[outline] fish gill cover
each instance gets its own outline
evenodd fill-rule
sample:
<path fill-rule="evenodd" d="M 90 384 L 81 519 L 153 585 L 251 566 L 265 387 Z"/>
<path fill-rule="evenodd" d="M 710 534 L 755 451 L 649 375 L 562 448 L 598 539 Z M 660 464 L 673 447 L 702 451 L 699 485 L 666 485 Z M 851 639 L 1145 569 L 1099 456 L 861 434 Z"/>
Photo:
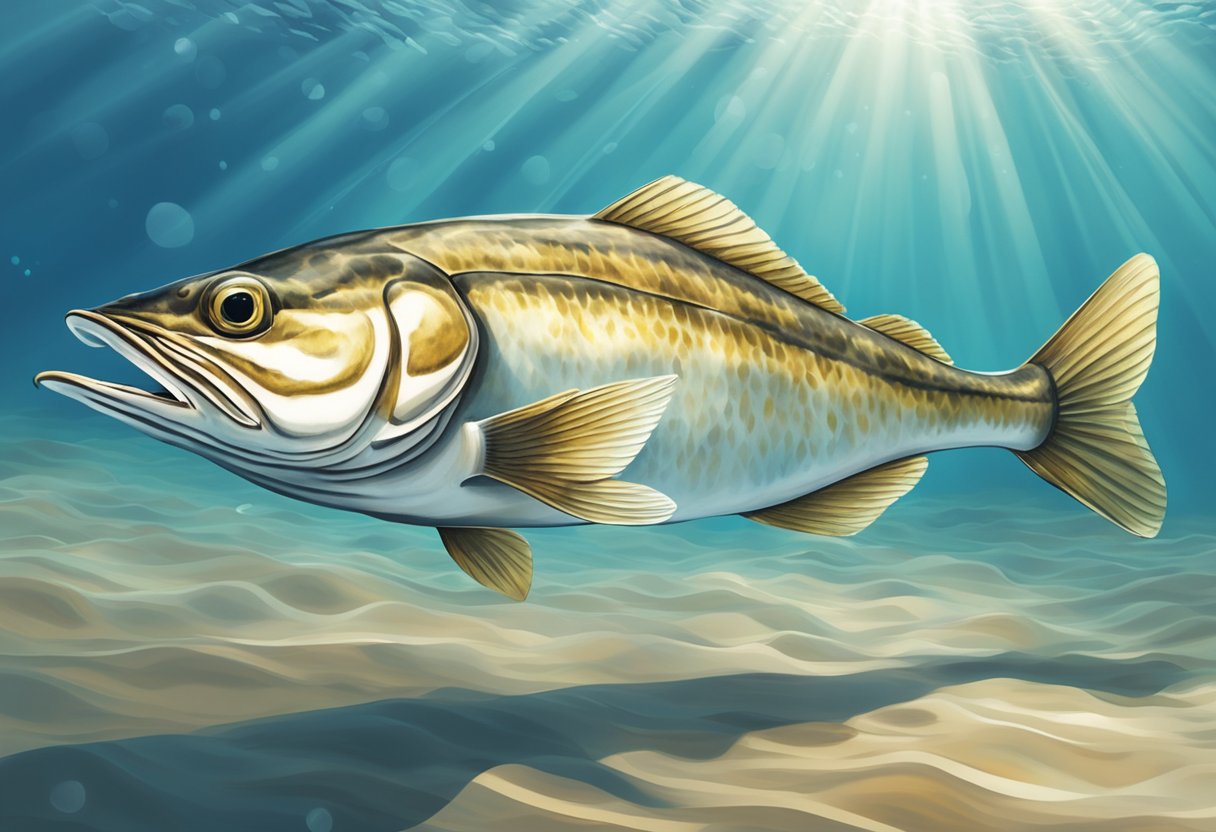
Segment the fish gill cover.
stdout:
<path fill-rule="evenodd" d="M 459 2 L 16 1 L 0 6 L 0 256 L 6 307 L 0 373 L 0 828 L 346 830 L 532 828 L 999 829 L 1021 827 L 1207 829 L 1216 823 L 1206 785 L 1216 758 L 1216 526 L 1212 518 L 1216 354 L 1216 5 L 1204 3 L 893 0 L 881 2 Z M 62 364 L 114 379 L 122 362 L 71 340 L 62 313 L 332 233 L 443 217 L 502 212 L 591 213 L 668 172 L 705 184 L 735 201 L 858 317 L 895 311 L 923 323 L 963 366 L 1000 370 L 1024 360 L 1118 263 L 1145 249 L 1162 268 L 1158 353 L 1136 406 L 1171 487 L 1171 512 L 1157 541 L 1127 539 L 994 450 L 935 454 L 926 480 L 859 537 L 814 539 L 729 518 L 658 529 L 545 530 L 532 535 L 542 578 L 524 606 L 498 598 L 452 569 L 431 532 L 291 502 L 30 386 L 34 371 Z"/>

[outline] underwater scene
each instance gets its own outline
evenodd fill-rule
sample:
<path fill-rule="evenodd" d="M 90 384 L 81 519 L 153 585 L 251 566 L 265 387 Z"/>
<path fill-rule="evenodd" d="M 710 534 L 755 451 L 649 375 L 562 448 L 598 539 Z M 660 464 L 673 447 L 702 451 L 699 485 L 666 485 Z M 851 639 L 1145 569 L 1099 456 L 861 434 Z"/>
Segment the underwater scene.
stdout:
<path fill-rule="evenodd" d="M 1216 323 L 1216 3 L 1022 0 L 6 0 L 0 4 L 0 264 L 6 309 L 0 366 L 0 830 L 350 832 L 600 829 L 670 831 L 1216 830 Z M 157 370 L 143 341 L 86 310 L 193 275 L 204 283 L 240 263 L 255 277 L 206 292 L 248 362 L 270 361 L 275 346 L 240 328 L 262 314 L 297 322 L 297 345 L 339 329 L 314 317 L 359 280 L 339 279 L 307 296 L 311 312 L 264 291 L 304 280 L 263 255 L 340 234 L 459 217 L 595 214 L 660 177 L 677 176 L 727 197 L 810 275 L 782 285 L 733 267 L 722 284 L 663 278 L 633 300 L 631 325 L 674 292 L 709 293 L 681 321 L 743 303 L 831 326 L 897 313 L 933 333 L 882 339 L 885 372 L 896 355 L 929 373 L 1010 371 L 1025 363 L 1122 263 L 1161 272 L 1155 354 L 1150 320 L 1105 314 L 1137 379 L 1088 409 L 1061 407 L 1098 383 L 1041 373 L 1039 432 L 1021 445 L 978 437 L 939 445 L 860 521 L 853 516 L 872 494 L 836 490 L 829 520 L 737 509 L 680 514 L 686 495 L 638 486 L 626 496 L 651 514 L 612 514 L 615 491 L 580 491 L 560 459 L 529 481 L 485 447 L 469 493 L 505 494 L 530 507 L 490 551 L 415 512 L 385 510 L 395 493 L 369 484 L 365 504 L 311 498 L 313 485 L 274 480 L 156 427 L 82 407 L 90 389 L 201 419 L 206 409 L 180 371 Z M 813 467 L 758 422 L 734 434 L 713 421 L 745 406 L 686 380 L 638 392 L 639 432 L 587 452 L 625 454 L 606 474 L 640 475 L 648 459 L 722 474 L 724 506 L 770 471 Z M 553 329 L 523 334 L 580 358 L 519 357 L 515 408 L 579 385 L 565 380 L 604 349 L 578 350 L 574 293 Z M 1124 446 L 1092 457 L 1105 485 L 1074 501 L 1079 473 L 1027 452 L 1058 429 L 1104 437 L 1101 412 L 1129 413 Z M 1169 505 L 1125 501 L 1130 520 L 1103 502 L 1138 486 L 1140 454 L 1159 462 Z M 696 228 L 682 237 L 696 263 L 743 262 Z M 501 271 L 508 243 L 471 234 L 463 257 Z M 309 252 L 321 278 L 367 238 L 339 238 Z M 624 204 L 611 221 L 632 233 L 675 209 Z M 706 426 L 666 457 L 642 446 L 676 425 Z M 210 398 L 232 423 L 268 404 L 219 391 Z M 392 313 L 424 317 L 443 303 L 408 293 Z M 501 357 L 479 308 L 467 341 Z M 492 370 L 464 366 L 442 384 L 493 384 Z M 391 389 L 415 383 L 416 329 Z M 592 264 L 613 257 L 581 238 L 566 248 Z M 819 428 L 788 446 L 826 453 Z M 331 412 L 313 403 L 293 412 L 301 425 Z M 1069 354 L 1090 357 L 1108 348 L 1091 336 Z M 523 315 L 525 297 L 484 308 Z M 457 282 L 456 310 L 482 291 Z M 437 485 L 434 512 L 457 510 Z M 756 347 L 751 378 L 774 352 Z M 883 409 L 844 412 L 880 424 Z M 655 323 L 658 343 L 680 335 Z"/>

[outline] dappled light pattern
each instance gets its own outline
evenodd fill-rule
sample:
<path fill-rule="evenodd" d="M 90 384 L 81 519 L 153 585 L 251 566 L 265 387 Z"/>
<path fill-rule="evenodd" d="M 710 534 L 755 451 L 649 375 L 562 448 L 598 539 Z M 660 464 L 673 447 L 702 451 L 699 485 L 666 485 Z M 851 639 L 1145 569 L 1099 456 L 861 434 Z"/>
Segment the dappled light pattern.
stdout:
<path fill-rule="evenodd" d="M 729 520 L 650 530 L 579 529 L 536 532 L 537 576 L 527 603 L 508 602 L 452 569 L 433 532 L 290 503 L 159 445 L 114 439 L 65 442 L 65 425 L 47 425 L 42 439 L 3 442 L 0 560 L 0 739 L 0 806 L 8 817 L 48 820 L 71 811 L 94 829 L 156 829 L 163 805 L 180 829 L 228 828 L 256 817 L 285 830 L 321 807 L 337 829 L 482 829 L 507 816 L 524 828 L 735 828 L 805 829 L 812 820 L 843 829 L 976 829 L 1015 817 L 1026 828 L 1150 817 L 1154 829 L 1201 830 L 1216 820 L 1205 787 L 1216 753 L 1211 729 L 1216 719 L 1216 619 L 1211 524 L 1179 521 L 1163 539 L 1146 543 L 1117 535 L 1096 518 L 1024 500 L 995 510 L 910 496 L 858 539 L 809 538 Z M 169 804 L 183 782 L 205 799 Z"/>

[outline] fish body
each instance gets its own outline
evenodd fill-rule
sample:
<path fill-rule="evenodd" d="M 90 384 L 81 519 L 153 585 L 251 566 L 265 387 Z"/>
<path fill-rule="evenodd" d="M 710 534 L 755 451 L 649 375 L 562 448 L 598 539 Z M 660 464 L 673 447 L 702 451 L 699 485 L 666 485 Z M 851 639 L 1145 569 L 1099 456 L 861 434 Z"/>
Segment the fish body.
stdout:
<path fill-rule="evenodd" d="M 671 521 L 753 511 L 798 497 L 880 464 L 932 450 L 980 445 L 1032 448 L 1042 441 L 1053 415 L 1046 372 L 1034 366 L 998 376 L 963 372 L 881 333 L 816 306 L 666 237 L 588 218 L 521 217 L 440 223 L 386 232 L 391 243 L 434 263 L 448 273 L 477 321 L 483 338 L 482 369 L 465 394 L 464 419 L 476 421 L 523 406 L 562 389 L 594 387 L 623 379 L 676 376 L 670 402 L 646 444 L 619 477 L 666 493 L 677 505 Z M 431 507 L 414 517 L 473 525 L 563 525 L 580 521 L 509 487 L 462 487 L 463 500 L 446 490 L 434 493 Z"/>
<path fill-rule="evenodd" d="M 42 373 L 38 380 L 172 443 L 189 448 L 268 488 L 308 501 L 437 528 L 455 561 L 476 579 L 515 598 L 525 595 L 532 575 L 527 544 L 507 528 L 585 523 L 650 524 L 732 514 L 816 534 L 854 534 L 919 480 L 927 452 L 973 446 L 1008 447 L 1047 479 L 1135 533 L 1154 534 L 1164 508 L 1164 485 L 1129 405 L 1155 345 L 1157 268 L 1145 254 L 1126 263 L 1034 358 L 1005 374 L 960 370 L 922 327 L 895 314 L 850 321 L 839 302 L 727 200 L 699 186 L 667 176 L 590 217 L 504 216 L 432 222 L 330 238 L 69 316 L 68 322 L 85 341 L 110 344 L 166 387 L 162 396 L 63 373 Z"/>

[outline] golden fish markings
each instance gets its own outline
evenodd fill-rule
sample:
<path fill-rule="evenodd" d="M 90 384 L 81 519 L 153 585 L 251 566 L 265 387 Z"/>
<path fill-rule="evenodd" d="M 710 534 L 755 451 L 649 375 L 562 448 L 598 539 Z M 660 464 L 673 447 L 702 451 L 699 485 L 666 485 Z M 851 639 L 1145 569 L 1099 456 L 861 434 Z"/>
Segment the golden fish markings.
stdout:
<path fill-rule="evenodd" d="M 283 310 L 277 314 L 272 337 L 251 341 L 231 341 L 218 337 L 201 337 L 195 341 L 213 360 L 222 360 L 244 377 L 264 388 L 285 396 L 315 396 L 342 390 L 364 377 L 373 359 L 374 325 L 367 315 L 361 312 L 343 313 L 318 313 L 299 310 Z"/>
<path fill-rule="evenodd" d="M 431 262 L 451 276 L 471 271 L 589 276 L 633 289 L 683 301 L 780 328 L 798 328 L 803 302 L 745 274 L 726 268 L 718 261 L 665 238 L 615 224 L 578 217 L 527 217 L 495 219 L 444 221 L 386 232 L 385 239 L 392 245 Z"/>
<path fill-rule="evenodd" d="M 896 374 L 914 384 L 981 392 L 996 396 L 1027 394 L 984 374 L 965 374 L 855 322 L 811 305 L 701 253 L 646 232 L 585 218 L 528 217 L 524 218 L 444 221 L 385 232 L 391 244 L 408 250 L 455 277 L 467 272 L 497 272 L 543 278 L 546 274 L 583 277 L 718 312 L 774 332 L 782 338 L 865 369 Z"/>
<path fill-rule="evenodd" d="M 1033 368 L 1004 380 L 1005 400 L 986 393 L 998 380 L 981 376 L 976 392 L 964 394 L 908 385 L 806 349 L 776 333 L 711 310 L 583 278 L 470 273 L 455 278 L 498 350 L 489 363 L 503 368 L 500 376 L 491 374 L 476 400 L 481 409 L 469 415 L 478 419 L 522 405 L 550 385 L 601 384 L 617 376 L 679 375 L 681 381 L 661 422 L 626 475 L 654 485 L 682 505 L 689 492 L 739 502 L 739 489 L 806 476 L 808 458 L 828 476 L 851 465 L 855 454 L 879 435 L 883 450 L 907 446 L 928 449 L 925 444 L 963 429 L 990 426 L 991 432 L 1008 430 L 1018 424 L 1039 433 L 1052 418 L 1045 374 Z M 551 340 L 566 346 L 559 352 L 545 349 Z M 764 507 L 762 492 L 751 507 Z"/>
<path fill-rule="evenodd" d="M 531 549 L 510 527 L 671 522 L 736 513 L 768 525 L 827 535 L 855 534 L 914 486 L 925 470 L 924 453 L 983 444 L 1009 448 L 1045 479 L 1135 534 L 1155 535 L 1165 510 L 1165 487 L 1129 401 L 1146 374 L 1155 344 L 1159 278 L 1153 259 L 1139 254 L 1120 267 L 1029 361 L 1004 374 L 959 369 L 925 329 L 897 314 L 850 321 L 840 303 L 729 200 L 677 177 L 663 177 L 590 217 L 520 216 L 460 219 L 356 233 L 310 243 L 67 317 L 70 328 L 86 342 L 113 347 L 165 387 L 156 393 L 60 372 L 41 373 L 37 381 L 175 445 L 186 447 L 268 488 L 306 500 L 394 520 L 436 526 L 456 564 L 481 583 L 522 600 L 531 584 Z"/>
<path fill-rule="evenodd" d="M 458 302 L 449 295 L 421 285 L 414 290 L 426 297 L 426 308 L 417 326 L 409 335 L 407 371 L 410 376 L 419 376 L 432 373 L 448 365 L 465 350 L 470 341 L 468 330 L 457 324 L 464 319 Z"/>

